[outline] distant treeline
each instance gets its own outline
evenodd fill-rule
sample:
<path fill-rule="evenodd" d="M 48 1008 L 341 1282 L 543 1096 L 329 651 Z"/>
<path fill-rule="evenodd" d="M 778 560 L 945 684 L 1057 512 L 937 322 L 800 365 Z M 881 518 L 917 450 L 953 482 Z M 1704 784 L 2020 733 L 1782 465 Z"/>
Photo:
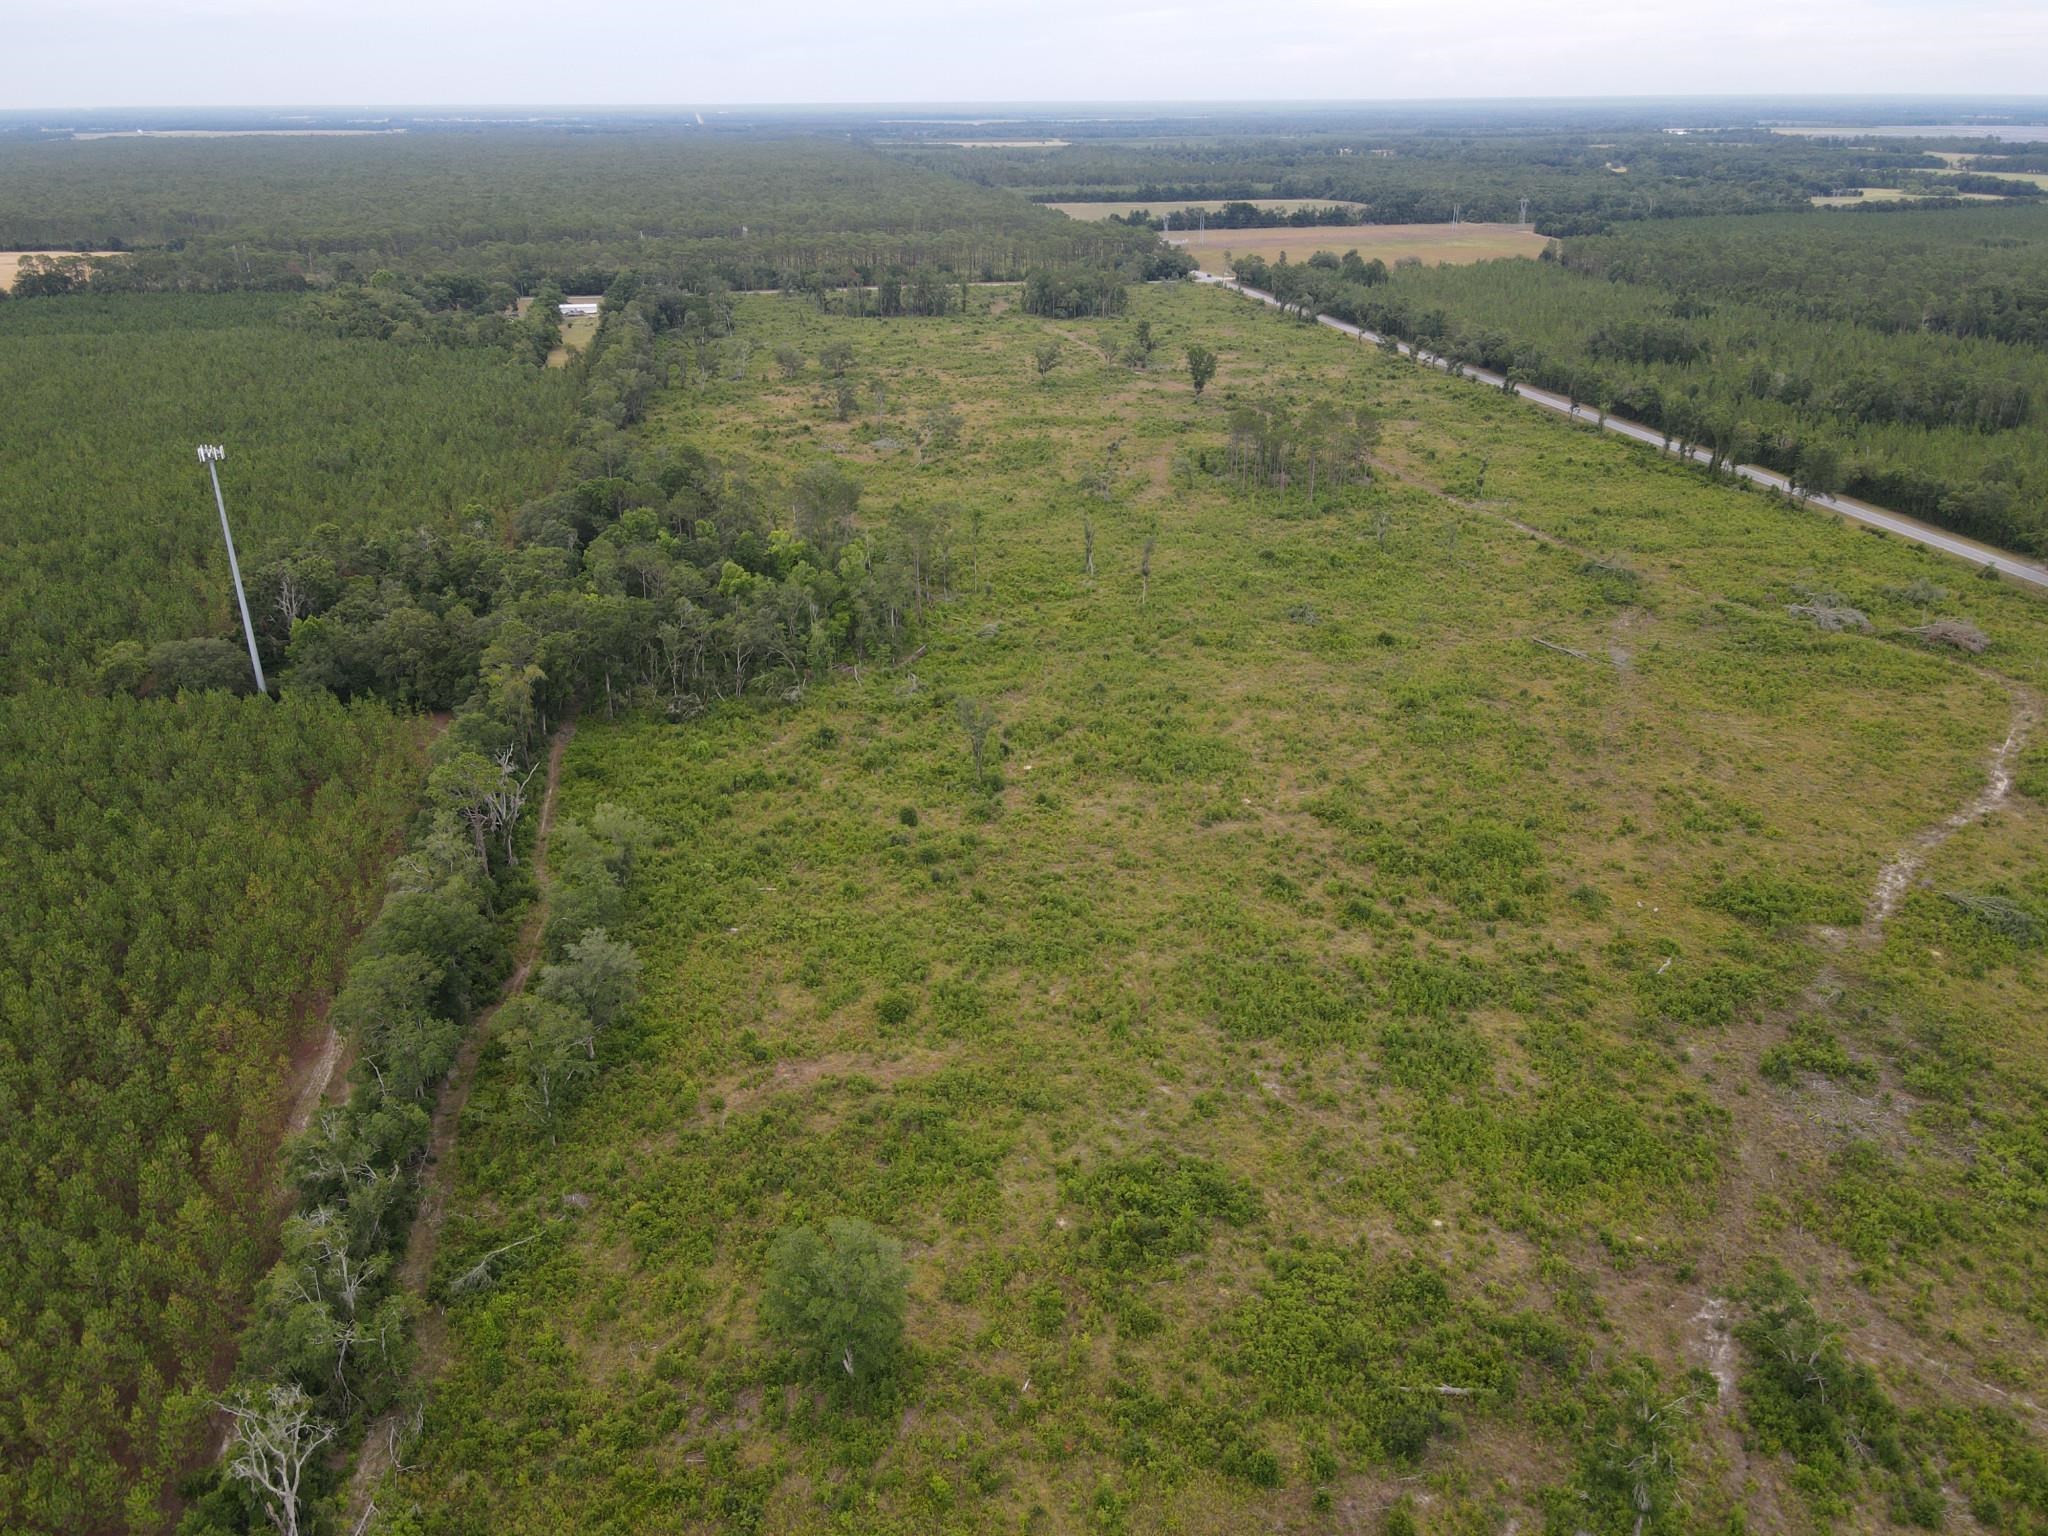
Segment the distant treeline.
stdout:
<path fill-rule="evenodd" d="M 872 285 L 885 270 L 930 268 L 975 280 L 1016 279 L 1038 264 L 1114 265 L 1149 245 L 1146 232 L 1069 220 L 1020 199 L 827 138 L 718 140 L 674 129 L 598 136 L 556 133 L 327 139 L 148 140 L 0 144 L 0 249 L 126 250 L 99 279 L 110 286 L 172 290 L 287 289 L 367 280 L 377 271 L 462 273 L 531 292 L 550 279 L 569 292 L 603 291 L 621 270 L 658 271 L 693 283 L 715 277 L 737 288 L 790 287 L 812 276 Z"/>
<path fill-rule="evenodd" d="M 1110 214 L 1110 220 L 1131 226 L 1173 231 L 1220 229 L 1339 226 L 1363 222 L 1364 211 L 1354 206 L 1331 204 L 1284 209 L 1259 207 L 1248 201 L 1227 201 L 1220 208 L 1188 207 L 1153 215 L 1138 207 L 1126 214 Z"/>
<path fill-rule="evenodd" d="M 1519 222 L 1524 212 L 1542 234 L 1588 234 L 1623 225 L 1715 214 L 1805 210 L 1811 198 L 1850 186 L 1895 186 L 1915 175 L 1953 184 L 1944 162 L 1912 145 L 1864 147 L 1753 130 L 1690 133 L 1523 130 L 1348 133 L 1309 131 L 1115 143 L 1093 138 L 1051 150 L 922 148 L 904 157 L 964 180 L 1019 190 L 1042 201 L 1130 201 L 1137 204 L 1280 198 L 1363 206 L 1359 222 Z"/>

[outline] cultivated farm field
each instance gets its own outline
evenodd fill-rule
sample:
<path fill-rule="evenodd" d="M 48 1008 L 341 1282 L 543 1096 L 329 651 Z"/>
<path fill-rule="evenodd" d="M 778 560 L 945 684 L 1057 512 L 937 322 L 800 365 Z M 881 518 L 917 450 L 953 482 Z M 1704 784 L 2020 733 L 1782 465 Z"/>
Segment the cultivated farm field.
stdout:
<path fill-rule="evenodd" d="M 1257 255 L 1272 261 L 1283 255 L 1297 263 L 1320 251 L 1340 254 L 1355 249 L 1364 261 L 1381 260 L 1390 266 L 1409 257 L 1428 265 L 1460 265 L 1512 256 L 1536 257 L 1548 242 L 1526 226 L 1495 224 L 1426 224 L 1380 225 L 1369 224 L 1304 228 L 1238 229 L 1167 237 L 1188 250 L 1204 270 L 1227 273 L 1229 256 Z"/>
<path fill-rule="evenodd" d="M 656 452 L 703 451 L 740 484 L 777 485 L 824 461 L 859 477 L 863 523 L 936 518 L 954 533 L 925 647 L 895 664 L 844 665 L 793 702 L 581 724 L 562 781 L 566 815 L 623 806 L 657 830 L 632 880 L 648 999 L 600 1044 L 601 1083 L 542 1144 L 515 1119 L 521 1081 L 492 1044 L 463 1124 L 433 1293 L 449 1324 L 419 1441 L 381 1498 L 426 1530 L 1122 1531 L 1591 1529 L 1724 1530 L 1890 1529 L 1952 1487 L 1983 1526 L 2017 1531 L 2048 1507 L 2023 1407 L 2048 1382 L 2038 1198 L 2048 1038 L 2033 931 L 2048 844 L 2042 754 L 2024 741 L 2048 678 L 2048 608 L 1952 563 L 1748 492 L 1211 290 L 1145 288 L 1121 320 L 1044 320 L 983 289 L 968 316 L 884 323 L 824 317 L 795 299 L 742 298 L 738 328 L 758 353 L 848 345 L 871 412 L 837 420 L 816 372 L 752 369 L 662 396 L 642 433 Z M 838 1216 L 864 1217 L 904 1241 L 911 1273 L 906 1354 L 879 1379 L 807 1375 L 759 1324 L 763 1263 L 777 1231 Z M 1250 484 L 1234 467 L 1264 424 L 1322 400 L 1378 423 L 1369 482 Z M 1616 1476 L 1612 1449 L 1645 1404 L 1673 1404 L 1651 1482 Z M 1976 660 L 1910 636 L 1932 611 L 1969 619 L 1993 642 Z M 962 418 L 957 446 L 913 450 L 913 424 L 937 407 Z M 1829 631 L 1789 608 L 1853 603 L 1873 628 Z M 1200 401 L 1176 361 L 1196 341 L 1222 358 Z M 1149 371 L 1117 364 L 1142 320 L 1159 346 Z M 1998 753 L 2019 787 L 1980 801 Z M 994 722 L 983 772 L 965 719 Z"/>

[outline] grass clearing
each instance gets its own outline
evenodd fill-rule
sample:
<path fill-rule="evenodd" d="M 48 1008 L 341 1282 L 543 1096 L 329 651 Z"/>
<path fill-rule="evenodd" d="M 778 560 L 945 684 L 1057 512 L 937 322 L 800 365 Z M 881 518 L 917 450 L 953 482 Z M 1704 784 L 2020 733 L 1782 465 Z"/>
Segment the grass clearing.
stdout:
<path fill-rule="evenodd" d="M 1995 637 L 1986 664 L 2036 683 L 2048 675 L 2048 607 L 1915 548 L 1858 534 L 1213 290 L 1144 288 L 1121 321 L 1039 321 L 981 289 L 968 316 L 883 323 L 822 317 L 795 299 L 741 298 L 748 374 L 664 397 L 646 431 L 772 488 L 824 458 L 862 478 L 864 514 L 956 504 L 953 594 L 906 665 L 845 670 L 796 705 L 732 705 L 689 723 L 587 720 L 568 753 L 563 814 L 621 802 L 661 829 L 634 889 L 650 1000 L 607 1044 L 603 1085 L 545 1147 L 506 1121 L 506 1065 L 488 1048 L 465 1123 L 441 1270 L 544 1231 L 500 1285 L 449 1307 L 449 1362 L 395 1495 L 428 1530 L 1113 1531 L 1374 1528 L 1399 1499 L 1427 1500 L 1429 1530 L 1629 1526 L 1632 1511 L 1596 1470 L 1615 1377 L 1639 1355 L 1665 1384 L 1708 1356 L 1699 1297 L 1738 1293 L 1753 1257 L 1782 1256 L 1908 1408 L 1970 1402 L 1949 1371 L 2037 1394 L 2048 1378 L 2026 1196 L 1989 1187 L 1961 1218 L 1996 1284 L 1971 1277 L 1913 1224 L 1997 1147 L 2023 1148 L 2048 1081 L 2040 1056 L 1990 1045 L 2048 1033 L 2033 961 L 2007 937 L 1956 947 L 1971 910 L 1943 901 L 1867 954 L 1806 925 L 1854 911 L 1897 848 L 1975 793 L 2011 710 L 2001 677 L 1894 637 L 1919 618 L 1916 577 Z M 778 1229 L 843 1214 L 877 1222 L 907 1245 L 909 1358 L 865 1395 L 800 1376 L 756 1323 L 763 1262 Z M 1278 395 L 1369 403 L 1385 424 L 1375 481 L 1321 497 L 1238 490 L 1217 474 L 1232 402 Z M 1738 1508 L 1802 1529 L 1811 1506 L 1789 1458 L 1742 1450 L 1728 1402 L 1687 1427 L 1671 1530 L 1723 1528 Z M 1921 1203 L 1874 1204 L 1889 1165 L 1844 1147 L 1891 1108 L 1811 1109 L 1813 1076 L 1868 1092 L 1864 1063 L 1922 1101 L 1972 1105 L 1905 1161 Z M 2035 882 L 2048 810 L 2025 800 L 1940 850 L 1937 880 Z M 767 358 L 841 341 L 887 400 L 854 422 Z M 1201 403 L 1179 369 L 1113 365 L 1142 318 L 1169 359 L 1201 340 L 1223 363 Z M 1817 582 L 1876 616 L 1878 634 L 1823 634 L 1784 611 Z M 965 698 L 993 710 L 995 786 L 977 785 L 956 707 Z M 902 438 L 935 405 L 964 418 L 960 446 L 921 457 Z M 1031 357 L 1051 337 L 1066 358 L 1041 380 Z"/>
<path fill-rule="evenodd" d="M 0 251 L 0 291 L 11 291 L 24 259 L 31 256 L 76 257 L 106 258 L 121 254 L 109 251 Z"/>
<path fill-rule="evenodd" d="M 1912 193 L 1901 189 L 1884 187 L 1865 187 L 1852 194 L 1811 197 L 1808 202 L 1817 207 L 1833 207 L 1854 206 L 1865 203 L 1921 200 L 1929 194 Z"/>
<path fill-rule="evenodd" d="M 562 344 L 551 350 L 546 361 L 549 368 L 566 368 L 573 355 L 584 351 L 596 336 L 601 323 L 601 314 L 562 316 L 559 321 Z M 564 303 L 587 304 L 601 304 L 603 295 L 564 295 Z M 534 301 L 530 295 L 515 301 L 515 314 L 523 318 Z"/>
<path fill-rule="evenodd" d="M 1199 199 L 1149 202 L 1137 199 L 1121 200 L 1110 199 L 1068 202 L 1051 202 L 1041 205 L 1079 220 L 1100 220 L 1137 211 L 1152 217 L 1194 208 L 1215 212 L 1229 203 L 1242 202 L 1261 210 L 1289 212 L 1304 208 L 1317 209 L 1333 206 L 1346 207 L 1356 206 L 1351 200 L 1334 198 L 1313 199 L 1295 198 L 1247 198 L 1243 199 Z"/>
<path fill-rule="evenodd" d="M 1337 254 L 1356 249 L 1363 260 L 1381 259 L 1389 265 L 1410 257 L 1429 265 L 1470 263 L 1514 256 L 1537 257 L 1548 241 L 1526 226 L 1478 224 L 1364 225 L 1215 231 L 1170 239 L 1185 245 L 1205 271 L 1228 271 L 1228 256 L 1257 254 L 1271 261 L 1283 254 L 1297 263 L 1322 250 Z"/>
<path fill-rule="evenodd" d="M 1866 187 L 1857 194 L 1811 197 L 1808 202 L 1817 207 L 1841 207 L 1880 202 L 1919 201 L 1946 195 L 1967 201 L 2001 201 L 1996 195 L 1985 193 L 1967 193 L 1945 194 L 1910 192 L 1898 188 Z"/>

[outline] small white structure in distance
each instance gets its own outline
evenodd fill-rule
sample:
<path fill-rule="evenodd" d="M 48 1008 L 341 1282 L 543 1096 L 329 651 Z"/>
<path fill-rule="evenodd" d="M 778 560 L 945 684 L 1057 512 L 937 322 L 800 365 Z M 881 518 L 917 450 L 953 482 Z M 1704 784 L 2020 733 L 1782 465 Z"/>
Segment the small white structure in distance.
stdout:
<path fill-rule="evenodd" d="M 563 317 L 596 316 L 599 312 L 599 302 L 563 302 L 558 307 L 558 312 Z"/>

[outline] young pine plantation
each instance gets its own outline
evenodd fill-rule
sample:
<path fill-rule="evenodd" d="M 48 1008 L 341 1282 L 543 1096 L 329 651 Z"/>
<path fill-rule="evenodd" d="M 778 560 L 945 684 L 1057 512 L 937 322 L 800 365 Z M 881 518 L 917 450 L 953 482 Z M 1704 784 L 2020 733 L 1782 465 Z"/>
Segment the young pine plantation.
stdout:
<path fill-rule="evenodd" d="M 2048 775 L 2035 730 L 2048 677 L 2048 609 L 1964 567 L 1726 483 L 1218 292 L 1161 285 L 1109 320 L 1026 315 L 1012 289 L 975 289 L 966 314 L 881 321 L 830 316 L 796 297 L 739 300 L 737 365 L 656 392 L 635 437 L 625 548 L 597 576 L 632 589 L 663 539 L 704 535 L 752 486 L 809 486 L 785 566 L 858 575 L 879 536 L 920 553 L 897 596 L 917 645 L 781 658 L 786 695 L 612 714 L 587 706 L 561 772 L 562 816 L 649 828 L 626 883 L 645 996 L 602 1033 L 579 1096 L 536 1115 L 529 1051 L 490 1032 L 456 1143 L 428 1298 L 446 1324 L 420 1358 L 423 1410 L 370 1495 L 389 1532 L 969 1532 L 2042 1530 L 2048 1016 L 2040 992 Z M 1220 360 L 1198 397 L 1181 361 L 1192 344 Z M 1942 618 L 1982 632 L 1981 655 L 1940 642 Z"/>

